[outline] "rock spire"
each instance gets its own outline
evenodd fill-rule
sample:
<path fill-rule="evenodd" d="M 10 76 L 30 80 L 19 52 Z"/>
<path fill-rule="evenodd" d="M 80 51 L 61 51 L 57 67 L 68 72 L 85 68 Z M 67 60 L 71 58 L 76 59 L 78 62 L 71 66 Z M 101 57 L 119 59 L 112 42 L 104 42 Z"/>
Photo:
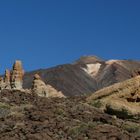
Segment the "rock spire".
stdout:
<path fill-rule="evenodd" d="M 13 68 L 11 72 L 11 79 L 10 77 L 11 84 L 11 88 L 14 89 L 22 89 L 23 82 L 23 78 L 24 72 L 22 66 L 22 62 L 18 60 L 16 61 L 15 62 L 13 66 Z"/>
<path fill-rule="evenodd" d="M 5 86 L 4 89 L 11 89 L 10 80 L 10 75 L 11 77 L 10 72 L 7 68 L 5 71 L 4 80 L 5 81 L 3 81 Z"/>

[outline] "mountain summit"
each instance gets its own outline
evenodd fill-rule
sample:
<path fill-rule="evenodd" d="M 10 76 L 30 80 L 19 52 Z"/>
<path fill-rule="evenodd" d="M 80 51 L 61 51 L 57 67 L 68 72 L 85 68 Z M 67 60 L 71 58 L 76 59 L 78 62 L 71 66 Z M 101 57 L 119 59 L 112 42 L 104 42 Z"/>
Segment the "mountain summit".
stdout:
<path fill-rule="evenodd" d="M 77 64 L 91 64 L 99 62 L 104 62 L 104 60 L 96 56 L 92 55 L 90 56 L 84 56 L 74 62 Z"/>

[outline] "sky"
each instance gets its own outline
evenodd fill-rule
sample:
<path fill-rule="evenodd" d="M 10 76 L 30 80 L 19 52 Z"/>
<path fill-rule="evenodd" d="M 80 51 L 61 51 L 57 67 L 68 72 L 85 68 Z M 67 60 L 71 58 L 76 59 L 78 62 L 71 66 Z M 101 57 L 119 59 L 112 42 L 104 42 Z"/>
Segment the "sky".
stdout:
<path fill-rule="evenodd" d="M 3 73 L 6 68 L 10 69 L 12 65 L 15 60 L 22 60 L 25 71 L 29 71 L 42 68 L 46 68 L 61 64 L 70 63 L 82 56 L 89 55 L 95 55 L 104 59 L 135 59 L 140 60 L 140 0 L 1 0 L 0 3 L 0 73 Z"/>

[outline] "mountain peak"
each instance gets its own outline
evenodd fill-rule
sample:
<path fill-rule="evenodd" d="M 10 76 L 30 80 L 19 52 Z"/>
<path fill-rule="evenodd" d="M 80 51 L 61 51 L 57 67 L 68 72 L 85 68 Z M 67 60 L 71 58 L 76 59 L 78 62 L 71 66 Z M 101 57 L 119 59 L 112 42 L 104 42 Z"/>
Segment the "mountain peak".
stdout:
<path fill-rule="evenodd" d="M 103 62 L 105 61 L 97 56 L 93 55 L 88 55 L 90 56 L 83 56 L 79 58 L 76 62 L 78 64 L 87 64 L 96 63 L 99 62 L 97 63 Z"/>

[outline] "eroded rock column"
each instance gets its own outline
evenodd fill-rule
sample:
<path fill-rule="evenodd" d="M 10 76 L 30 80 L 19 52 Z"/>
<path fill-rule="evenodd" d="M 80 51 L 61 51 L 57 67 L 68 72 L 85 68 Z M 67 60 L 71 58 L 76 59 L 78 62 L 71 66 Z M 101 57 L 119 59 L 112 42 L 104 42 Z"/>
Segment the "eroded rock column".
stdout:
<path fill-rule="evenodd" d="M 0 77 L 0 91 L 2 91 L 5 87 L 5 85 L 3 77 Z"/>
<path fill-rule="evenodd" d="M 10 72 L 7 68 L 5 71 L 4 80 L 4 89 L 11 89 L 10 78 Z"/>
<path fill-rule="evenodd" d="M 13 64 L 13 68 L 11 72 L 11 79 L 10 77 L 11 84 L 11 88 L 14 89 L 20 89 L 18 90 L 22 89 L 23 83 L 23 78 L 24 72 L 22 66 L 22 62 L 20 61 L 15 61 L 14 66 Z"/>

